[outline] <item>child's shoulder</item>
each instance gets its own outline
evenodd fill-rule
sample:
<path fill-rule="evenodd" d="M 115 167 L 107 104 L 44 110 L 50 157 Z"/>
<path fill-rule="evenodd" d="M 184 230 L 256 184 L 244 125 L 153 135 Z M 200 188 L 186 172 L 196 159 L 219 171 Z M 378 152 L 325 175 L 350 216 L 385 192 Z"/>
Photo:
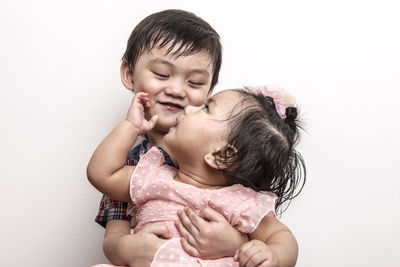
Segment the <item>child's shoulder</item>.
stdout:
<path fill-rule="evenodd" d="M 147 138 L 141 138 L 130 151 L 127 157 L 126 161 L 126 165 L 131 166 L 136 166 L 141 157 L 152 147 L 152 145 Z"/>

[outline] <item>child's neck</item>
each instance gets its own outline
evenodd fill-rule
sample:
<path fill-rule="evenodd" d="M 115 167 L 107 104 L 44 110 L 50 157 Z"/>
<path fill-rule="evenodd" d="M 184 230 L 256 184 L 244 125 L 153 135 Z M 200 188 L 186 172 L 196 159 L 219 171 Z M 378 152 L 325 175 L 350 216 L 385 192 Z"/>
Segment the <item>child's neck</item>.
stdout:
<path fill-rule="evenodd" d="M 155 145 L 162 148 L 163 149 L 167 152 L 170 157 L 170 158 L 175 165 L 175 166 L 179 166 L 178 165 L 176 161 L 171 155 L 168 150 L 164 145 L 163 137 L 164 137 L 166 133 L 158 131 L 157 132 L 154 128 L 152 131 L 147 133 L 147 137 L 151 144 Z"/>
<path fill-rule="evenodd" d="M 158 131 L 154 129 L 146 134 L 150 142 L 155 145 L 161 147 L 163 147 L 163 138 L 166 133 Z"/>
<path fill-rule="evenodd" d="M 206 169 L 202 169 L 192 170 L 195 168 L 186 168 L 180 165 L 178 172 L 174 179 L 177 181 L 187 184 L 189 184 L 202 189 L 217 189 L 228 186 L 227 181 L 221 172 L 210 171 Z"/>

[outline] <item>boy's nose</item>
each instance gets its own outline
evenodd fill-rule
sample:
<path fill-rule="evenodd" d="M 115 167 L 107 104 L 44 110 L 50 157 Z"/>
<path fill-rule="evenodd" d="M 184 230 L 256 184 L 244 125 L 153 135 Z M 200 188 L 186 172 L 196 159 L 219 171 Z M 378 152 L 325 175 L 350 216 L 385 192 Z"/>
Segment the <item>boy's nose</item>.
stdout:
<path fill-rule="evenodd" d="M 184 85 L 179 82 L 174 82 L 176 83 L 169 84 L 171 85 L 167 87 L 165 91 L 166 93 L 166 94 L 170 95 L 174 97 L 181 98 L 185 97 L 185 90 Z"/>

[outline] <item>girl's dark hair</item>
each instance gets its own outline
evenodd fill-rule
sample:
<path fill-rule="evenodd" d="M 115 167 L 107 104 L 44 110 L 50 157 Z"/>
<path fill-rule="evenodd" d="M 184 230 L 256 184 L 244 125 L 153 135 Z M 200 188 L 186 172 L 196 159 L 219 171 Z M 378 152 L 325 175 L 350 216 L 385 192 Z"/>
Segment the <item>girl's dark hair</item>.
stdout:
<path fill-rule="evenodd" d="M 177 48 L 173 53 L 176 57 L 192 55 L 203 50 L 207 52 L 210 56 L 213 69 L 213 75 L 211 85 L 212 87 L 217 83 L 222 60 L 222 49 L 219 35 L 208 23 L 192 13 L 181 10 L 171 9 L 155 13 L 150 15 L 144 19 L 134 28 L 127 43 L 127 47 L 122 59 L 128 63 L 133 71 L 137 61 L 144 51 L 149 51 L 157 45 L 161 47 L 168 46 L 167 54 L 173 51 L 176 46 Z"/>
<path fill-rule="evenodd" d="M 298 113 L 295 107 L 286 108 L 286 118 L 282 119 L 276 111 L 273 99 L 259 94 L 250 93 L 244 90 L 237 90 L 243 98 L 233 110 L 229 118 L 229 131 L 227 141 L 229 145 L 221 151 L 215 152 L 217 164 L 223 164 L 228 167 L 222 170 L 225 176 L 234 184 L 238 183 L 258 191 L 267 191 L 275 193 L 278 197 L 275 210 L 283 212 L 287 207 L 291 200 L 298 195 L 304 186 L 306 174 L 305 164 L 301 155 L 294 149 L 299 140 L 299 123 L 297 117 Z M 280 206 L 287 201 L 284 209 Z"/>

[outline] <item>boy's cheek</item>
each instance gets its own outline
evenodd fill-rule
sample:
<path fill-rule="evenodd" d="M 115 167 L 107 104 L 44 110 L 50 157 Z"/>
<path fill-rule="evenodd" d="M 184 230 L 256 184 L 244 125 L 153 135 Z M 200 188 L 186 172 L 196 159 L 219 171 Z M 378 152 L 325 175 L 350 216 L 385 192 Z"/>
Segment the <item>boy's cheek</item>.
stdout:
<path fill-rule="evenodd" d="M 193 93 L 189 96 L 189 105 L 195 106 L 199 106 L 203 105 L 206 99 L 207 99 L 207 95 L 208 91 L 203 90 L 199 91 L 201 90 L 198 91 Z"/>

